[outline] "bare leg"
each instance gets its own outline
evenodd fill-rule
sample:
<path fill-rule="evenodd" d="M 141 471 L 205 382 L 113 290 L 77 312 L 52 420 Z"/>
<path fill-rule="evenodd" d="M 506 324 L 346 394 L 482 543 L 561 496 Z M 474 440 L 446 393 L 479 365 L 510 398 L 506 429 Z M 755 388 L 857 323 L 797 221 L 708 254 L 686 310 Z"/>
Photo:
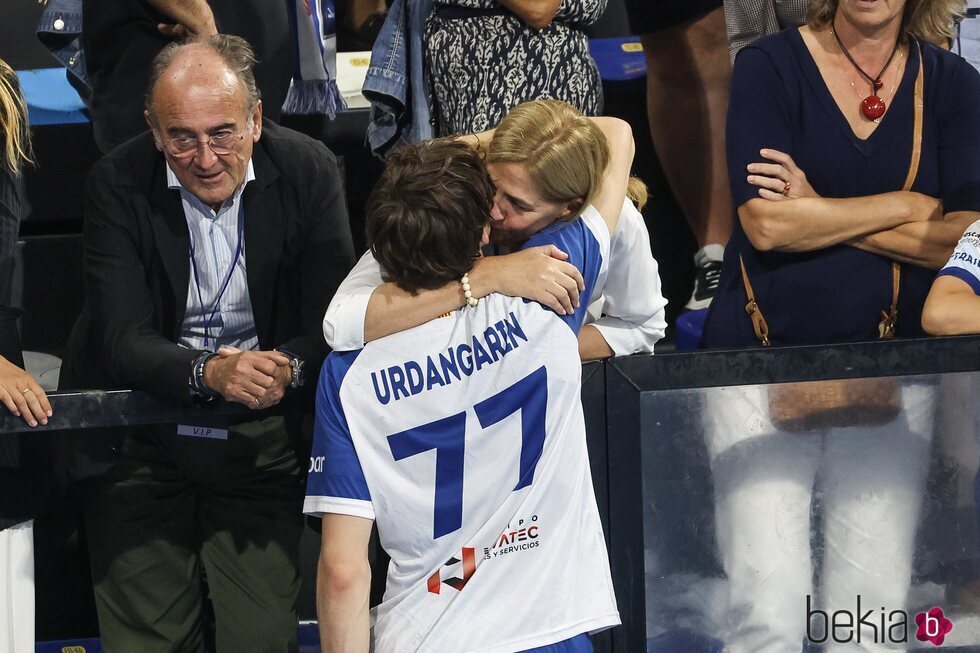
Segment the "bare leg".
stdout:
<path fill-rule="evenodd" d="M 725 150 L 725 120 L 729 97 L 728 89 L 731 76 L 723 9 L 719 8 L 696 21 L 641 37 L 646 57 L 648 76 L 648 111 L 651 135 L 672 190 L 690 225 L 700 248 L 711 244 L 726 245 L 732 230 L 733 209 L 729 190 Z"/>
<path fill-rule="evenodd" d="M 384 14 L 387 10 L 385 0 L 348 0 L 347 5 L 347 13 L 345 21 L 348 27 L 355 29 L 359 29 L 373 14 Z"/>

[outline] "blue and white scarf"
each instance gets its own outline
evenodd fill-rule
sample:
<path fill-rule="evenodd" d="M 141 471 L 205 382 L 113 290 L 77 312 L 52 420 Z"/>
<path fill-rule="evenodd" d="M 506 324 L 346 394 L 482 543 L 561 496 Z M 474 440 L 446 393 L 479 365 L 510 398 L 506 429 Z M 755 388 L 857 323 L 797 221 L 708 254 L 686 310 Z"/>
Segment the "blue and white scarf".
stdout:
<path fill-rule="evenodd" d="M 323 113 L 333 118 L 338 110 L 346 109 L 346 105 L 336 84 L 336 16 L 332 0 L 289 0 L 289 8 L 296 36 L 296 65 L 292 83 L 283 106 L 283 112 L 293 114 L 308 114 Z"/>

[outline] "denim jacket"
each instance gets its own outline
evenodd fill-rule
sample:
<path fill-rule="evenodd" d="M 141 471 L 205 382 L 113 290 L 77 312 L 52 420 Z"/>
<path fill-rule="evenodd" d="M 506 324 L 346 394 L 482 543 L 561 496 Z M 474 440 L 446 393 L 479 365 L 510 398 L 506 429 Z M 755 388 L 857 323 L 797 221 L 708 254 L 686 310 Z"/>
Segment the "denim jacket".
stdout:
<path fill-rule="evenodd" d="M 81 38 L 82 30 L 82 0 L 48 0 L 36 28 L 36 34 L 41 43 L 67 68 L 72 84 L 83 98 L 87 98 L 91 93 L 91 86 L 87 73 Z"/>
<path fill-rule="evenodd" d="M 402 142 L 416 142 L 432 138 L 433 132 L 424 65 L 423 37 L 425 26 L 433 5 L 433 0 L 394 0 L 388 12 L 387 18 L 375 42 L 362 91 L 371 102 L 370 119 L 367 136 L 372 152 L 382 157 Z"/>

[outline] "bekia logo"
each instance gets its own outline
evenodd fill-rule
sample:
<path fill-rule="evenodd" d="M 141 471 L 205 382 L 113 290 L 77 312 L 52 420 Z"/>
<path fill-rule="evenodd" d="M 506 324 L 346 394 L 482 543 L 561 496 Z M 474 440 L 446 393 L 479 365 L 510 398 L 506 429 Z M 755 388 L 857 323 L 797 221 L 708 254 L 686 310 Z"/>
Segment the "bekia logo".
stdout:
<path fill-rule="evenodd" d="M 936 646 L 941 646 L 945 640 L 945 636 L 953 629 L 953 625 L 951 621 L 945 617 L 942 609 L 938 607 L 933 607 L 927 612 L 918 613 L 915 617 L 915 622 L 917 626 L 916 639 L 923 642 L 929 641 Z"/>
<path fill-rule="evenodd" d="M 830 639 L 837 643 L 843 643 L 868 641 L 875 643 L 904 643 L 908 641 L 909 625 L 908 614 L 903 610 L 863 609 L 861 595 L 857 595 L 855 611 L 841 609 L 830 612 L 812 608 L 812 596 L 806 595 L 807 639 L 812 643 L 821 644 Z M 942 608 L 935 607 L 915 615 L 916 639 L 922 642 L 929 642 L 937 647 L 943 644 L 946 636 L 953 628 L 953 624 L 944 614 Z"/>

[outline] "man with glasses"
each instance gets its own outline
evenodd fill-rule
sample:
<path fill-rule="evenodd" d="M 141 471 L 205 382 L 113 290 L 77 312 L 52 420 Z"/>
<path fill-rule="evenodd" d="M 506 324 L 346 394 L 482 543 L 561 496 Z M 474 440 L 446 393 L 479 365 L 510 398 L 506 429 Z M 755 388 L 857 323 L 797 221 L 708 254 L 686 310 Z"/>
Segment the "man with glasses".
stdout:
<path fill-rule="evenodd" d="M 262 119 L 262 106 L 251 70 L 255 58 L 245 40 L 219 34 L 198 43 L 168 46 L 155 58 L 145 111 L 150 131 L 118 147 L 95 166 L 87 179 L 84 230 L 85 306 L 67 347 L 62 386 L 74 388 L 134 388 L 201 405 L 221 398 L 258 410 L 304 397 L 304 374 L 315 376 L 326 353 L 319 322 L 334 291 L 353 263 L 353 249 L 336 159 L 322 144 Z M 189 419 L 185 423 L 138 428 L 100 438 L 85 432 L 72 439 L 72 478 L 89 478 L 83 499 L 102 642 L 109 651 L 200 651 L 204 646 L 201 581 L 203 566 L 215 614 L 217 651 L 295 650 L 299 544 L 306 450 L 301 423 L 260 414 L 239 420 Z"/>

